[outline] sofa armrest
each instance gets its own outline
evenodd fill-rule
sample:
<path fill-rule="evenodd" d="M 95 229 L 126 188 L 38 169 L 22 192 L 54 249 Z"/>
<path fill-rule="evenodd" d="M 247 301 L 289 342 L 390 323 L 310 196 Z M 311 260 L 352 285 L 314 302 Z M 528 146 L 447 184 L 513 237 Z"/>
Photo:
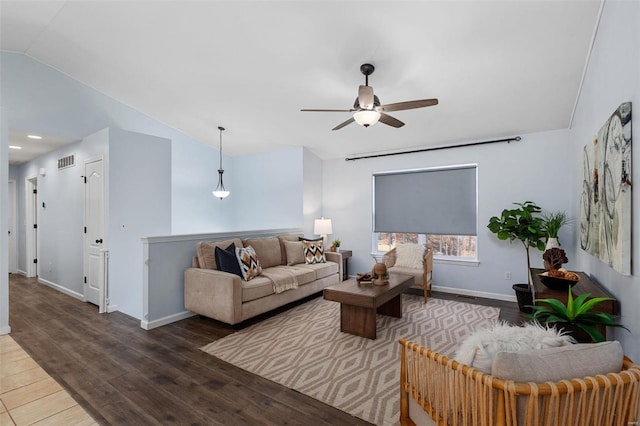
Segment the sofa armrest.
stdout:
<path fill-rule="evenodd" d="M 331 252 L 329 251 L 324 253 L 327 260 L 338 264 L 338 266 L 339 282 L 343 281 L 343 275 L 344 277 L 343 268 L 343 261 L 341 253 L 337 252 Z"/>
<path fill-rule="evenodd" d="M 230 324 L 235 324 L 241 322 L 242 312 L 242 279 L 237 275 L 217 270 L 194 268 L 187 268 L 184 274 L 184 287 L 185 309 Z"/>

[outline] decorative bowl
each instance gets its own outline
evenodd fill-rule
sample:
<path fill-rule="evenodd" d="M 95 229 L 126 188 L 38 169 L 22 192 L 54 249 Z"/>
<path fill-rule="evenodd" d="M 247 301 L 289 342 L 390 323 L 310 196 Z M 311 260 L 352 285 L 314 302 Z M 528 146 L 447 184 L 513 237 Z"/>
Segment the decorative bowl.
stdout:
<path fill-rule="evenodd" d="M 572 280 L 564 278 L 558 277 L 549 276 L 547 271 L 538 275 L 541 282 L 546 286 L 551 289 L 556 290 L 567 290 L 572 287 L 580 281 L 578 280 Z"/>

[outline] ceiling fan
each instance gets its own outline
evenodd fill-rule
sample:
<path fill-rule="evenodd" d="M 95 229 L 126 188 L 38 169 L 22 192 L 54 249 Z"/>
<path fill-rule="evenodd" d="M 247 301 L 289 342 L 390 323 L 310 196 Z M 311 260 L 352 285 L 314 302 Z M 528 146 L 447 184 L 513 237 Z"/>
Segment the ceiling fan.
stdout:
<path fill-rule="evenodd" d="M 358 97 L 355 100 L 353 108 L 340 110 L 334 109 L 301 109 L 301 111 L 308 112 L 350 112 L 354 114 L 351 118 L 336 126 L 331 130 L 338 130 L 350 124 L 354 121 L 363 126 L 368 127 L 379 121 L 390 126 L 398 128 L 403 126 L 405 123 L 387 114 L 389 112 L 420 108 L 437 105 L 439 99 L 426 99 L 410 101 L 381 105 L 379 98 L 374 93 L 372 87 L 368 85 L 368 77 L 374 72 L 375 68 L 372 64 L 362 64 L 360 70 L 365 76 L 365 85 L 359 85 Z"/>

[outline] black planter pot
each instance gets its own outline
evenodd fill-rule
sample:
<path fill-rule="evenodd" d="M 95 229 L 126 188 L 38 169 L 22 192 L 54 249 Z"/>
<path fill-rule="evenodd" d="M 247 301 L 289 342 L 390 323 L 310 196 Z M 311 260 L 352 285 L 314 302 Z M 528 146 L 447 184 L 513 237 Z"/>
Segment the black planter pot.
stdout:
<path fill-rule="evenodd" d="M 514 284 L 512 287 L 515 292 L 520 312 L 531 314 L 534 310 L 529 306 L 533 305 L 533 296 L 531 291 L 527 284 Z"/>

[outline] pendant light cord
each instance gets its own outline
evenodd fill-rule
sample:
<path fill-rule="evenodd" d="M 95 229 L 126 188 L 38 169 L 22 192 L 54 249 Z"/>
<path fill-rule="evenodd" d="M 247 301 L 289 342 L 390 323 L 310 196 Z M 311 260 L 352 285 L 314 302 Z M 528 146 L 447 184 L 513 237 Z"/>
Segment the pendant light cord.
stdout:
<path fill-rule="evenodd" d="M 223 127 L 219 126 L 218 128 L 220 132 L 219 154 L 220 157 L 219 162 L 220 163 L 219 170 L 223 170 L 222 167 L 222 133 L 225 129 Z"/>

